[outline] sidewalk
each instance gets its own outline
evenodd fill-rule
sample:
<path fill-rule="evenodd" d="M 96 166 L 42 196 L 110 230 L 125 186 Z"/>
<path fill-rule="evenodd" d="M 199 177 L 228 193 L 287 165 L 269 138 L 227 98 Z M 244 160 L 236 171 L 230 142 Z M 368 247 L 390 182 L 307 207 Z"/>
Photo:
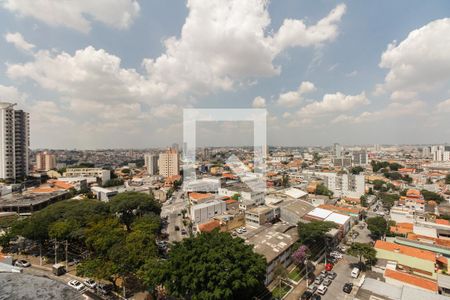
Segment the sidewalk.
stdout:
<path fill-rule="evenodd" d="M 302 279 L 297 286 L 295 286 L 293 290 L 286 296 L 285 300 L 298 300 L 306 289 L 306 282 Z M 316 276 L 320 274 L 321 271 L 325 268 L 324 264 L 318 264 L 315 269 L 314 273 Z"/>

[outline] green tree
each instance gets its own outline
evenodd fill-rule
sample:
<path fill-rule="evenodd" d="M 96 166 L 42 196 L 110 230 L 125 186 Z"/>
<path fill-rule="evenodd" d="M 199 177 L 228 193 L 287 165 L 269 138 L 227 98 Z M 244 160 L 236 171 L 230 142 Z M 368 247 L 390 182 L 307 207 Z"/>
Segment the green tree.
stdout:
<path fill-rule="evenodd" d="M 362 208 L 363 207 L 367 207 L 368 203 L 367 205 L 367 197 L 366 195 L 362 195 L 360 198 Z"/>
<path fill-rule="evenodd" d="M 448 174 L 445 179 L 445 183 L 448 184 L 450 184 L 450 174 Z"/>
<path fill-rule="evenodd" d="M 321 184 L 317 185 L 315 193 L 317 195 L 323 195 L 331 197 L 333 194 L 333 192 L 328 189 L 323 183 L 319 183 Z"/>
<path fill-rule="evenodd" d="M 437 193 L 423 189 L 422 188 L 421 193 L 425 200 L 433 200 L 439 203 L 443 202 L 445 200 L 442 196 Z"/>
<path fill-rule="evenodd" d="M 161 211 L 161 205 L 156 201 L 150 195 L 142 193 L 136 192 L 125 192 L 117 195 L 112 198 L 109 204 L 111 211 L 118 215 L 121 221 L 126 227 L 129 232 L 131 229 L 131 225 L 137 216 L 139 216 L 151 213 L 159 215 Z"/>
<path fill-rule="evenodd" d="M 158 285 L 163 285 L 171 295 L 178 298 L 193 299 L 251 299 L 260 293 L 264 288 L 264 282 L 266 271 L 266 261 L 261 255 L 254 253 L 251 246 L 245 244 L 243 240 L 238 238 L 233 238 L 227 233 L 221 233 L 216 230 L 209 233 L 203 233 L 197 236 L 185 239 L 171 248 L 169 259 L 165 261 L 149 260 L 144 271 L 144 281 L 151 289 L 155 289 Z"/>
<path fill-rule="evenodd" d="M 362 263 L 364 258 L 364 264 L 367 265 L 372 265 L 376 263 L 376 251 L 370 244 L 360 243 L 355 242 L 357 243 L 352 243 L 350 247 L 347 251 L 348 254 L 355 257 L 359 258 L 359 263 L 361 264 Z"/>
<path fill-rule="evenodd" d="M 381 201 L 383 203 L 383 207 L 390 209 L 390 208 L 396 203 L 394 202 L 399 200 L 399 195 L 397 194 L 391 194 L 382 192 L 380 193 L 379 193 L 378 197 Z"/>
<path fill-rule="evenodd" d="M 299 222 L 298 227 L 299 243 L 303 245 L 307 245 L 311 249 L 317 249 L 318 246 L 322 248 L 325 244 L 326 235 L 329 230 L 336 227 L 335 223 L 326 221 L 312 221 L 309 223 L 305 223 Z"/>
<path fill-rule="evenodd" d="M 351 169 L 351 173 L 355 175 L 359 174 L 364 171 L 364 168 L 360 166 L 356 166 L 352 168 Z"/>
<path fill-rule="evenodd" d="M 387 233 L 388 229 L 388 225 L 386 219 L 382 217 L 373 217 L 367 219 L 367 225 L 368 229 L 371 233 L 372 239 L 376 240 L 382 237 L 383 235 Z"/>
<path fill-rule="evenodd" d="M 124 180 L 120 178 L 113 178 L 111 179 L 106 181 L 102 186 L 104 187 L 108 187 L 119 186 L 124 184 Z"/>

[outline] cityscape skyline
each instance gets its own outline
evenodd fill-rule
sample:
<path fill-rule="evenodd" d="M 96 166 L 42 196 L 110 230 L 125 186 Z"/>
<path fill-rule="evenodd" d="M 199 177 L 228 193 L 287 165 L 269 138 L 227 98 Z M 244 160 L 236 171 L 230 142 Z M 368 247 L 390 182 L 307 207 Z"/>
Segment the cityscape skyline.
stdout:
<path fill-rule="evenodd" d="M 93 9 L 85 4 L 79 3 L 69 7 L 61 3 L 54 7 L 63 15 L 56 19 L 46 14 L 45 4 L 18 3 L 7 0 L 0 7 L 3 42 L 0 46 L 0 55 L 5 63 L 0 66 L 0 93 L 2 101 L 17 102 L 19 107 L 31 113 L 31 148 L 77 148 L 81 149 L 159 146 L 182 141 L 182 108 L 238 108 L 265 107 L 268 111 L 268 142 L 275 145 L 324 145 L 336 140 L 344 144 L 385 144 L 440 143 L 443 136 L 450 135 L 450 108 L 448 39 L 442 37 L 450 35 L 449 2 L 436 0 L 432 6 L 419 2 L 402 1 L 377 4 L 348 1 L 332 1 L 325 3 L 306 1 L 269 2 L 256 0 L 223 2 L 179 1 L 167 6 L 163 1 L 139 2 L 130 0 L 104 10 Z M 232 141 L 236 130 L 223 128 L 223 141 Z M 240 44 L 239 51 L 232 51 L 225 45 Z M 208 31 L 207 28 L 219 28 L 224 31 Z M 72 18 L 64 17 L 64 12 L 72 13 Z M 422 124 L 411 130 L 411 123 Z"/>

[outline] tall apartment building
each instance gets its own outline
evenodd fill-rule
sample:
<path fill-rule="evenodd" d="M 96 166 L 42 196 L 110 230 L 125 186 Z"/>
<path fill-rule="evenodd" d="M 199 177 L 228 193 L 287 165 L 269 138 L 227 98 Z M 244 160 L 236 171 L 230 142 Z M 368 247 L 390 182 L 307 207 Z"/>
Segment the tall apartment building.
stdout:
<path fill-rule="evenodd" d="M 168 150 L 164 152 L 159 154 L 158 164 L 159 174 L 165 177 L 167 177 L 175 175 L 179 175 L 180 160 L 178 151 L 176 149 L 170 148 Z"/>
<path fill-rule="evenodd" d="M 30 138 L 29 133 L 29 114 L 21 110 L 14 110 L 15 103 L 0 102 L 0 179 L 17 179 L 26 177 L 28 175 L 29 165 L 29 142 Z"/>
<path fill-rule="evenodd" d="M 326 184 L 329 190 L 331 190 L 334 194 L 334 196 L 343 197 L 358 198 L 365 194 L 365 179 L 364 175 L 339 174 L 335 173 L 328 173 L 330 174 L 325 173 L 327 178 Z"/>
<path fill-rule="evenodd" d="M 48 171 L 56 168 L 56 155 L 45 152 L 41 152 L 36 154 L 36 170 L 43 171 Z"/>
<path fill-rule="evenodd" d="M 433 161 L 450 161 L 450 146 L 438 145 L 440 146 L 432 146 L 431 148 L 431 152 L 433 159 Z"/>
<path fill-rule="evenodd" d="M 145 166 L 149 175 L 158 175 L 158 159 L 159 159 L 158 155 L 150 154 L 145 154 L 144 156 Z"/>
<path fill-rule="evenodd" d="M 341 158 L 341 157 L 344 153 L 344 147 L 338 143 L 335 143 L 333 146 L 333 155 L 337 158 Z"/>
<path fill-rule="evenodd" d="M 368 155 L 367 151 L 363 150 L 359 150 L 361 151 L 353 151 L 352 154 L 352 162 L 354 166 L 360 165 L 364 165 L 368 164 Z"/>

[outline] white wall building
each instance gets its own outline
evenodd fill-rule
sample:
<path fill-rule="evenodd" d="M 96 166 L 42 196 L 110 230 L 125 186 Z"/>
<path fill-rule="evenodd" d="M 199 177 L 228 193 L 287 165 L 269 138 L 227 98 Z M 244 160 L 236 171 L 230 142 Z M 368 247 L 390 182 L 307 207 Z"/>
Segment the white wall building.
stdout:
<path fill-rule="evenodd" d="M 110 180 L 110 171 L 99 168 L 67 168 L 65 173 L 62 175 L 65 177 L 94 177 L 99 178 L 102 180 L 102 184 L 109 180 Z"/>
<path fill-rule="evenodd" d="M 209 220 L 218 215 L 223 214 L 226 210 L 226 203 L 221 200 L 213 200 L 207 202 L 196 205 L 191 206 L 191 218 L 193 222 L 198 224 L 203 223 Z"/>
<path fill-rule="evenodd" d="M 158 172 L 158 159 L 159 159 L 158 155 L 152 154 L 147 154 L 145 155 L 144 156 L 145 166 L 147 169 L 147 171 L 150 176 L 156 175 L 160 174 Z"/>
<path fill-rule="evenodd" d="M 324 178 L 326 187 L 333 192 L 335 197 L 340 197 L 359 198 L 365 194 L 365 179 L 364 175 L 340 174 L 334 173 L 320 172 L 308 171 L 304 171 L 305 174 L 311 174 L 320 177 Z"/>

